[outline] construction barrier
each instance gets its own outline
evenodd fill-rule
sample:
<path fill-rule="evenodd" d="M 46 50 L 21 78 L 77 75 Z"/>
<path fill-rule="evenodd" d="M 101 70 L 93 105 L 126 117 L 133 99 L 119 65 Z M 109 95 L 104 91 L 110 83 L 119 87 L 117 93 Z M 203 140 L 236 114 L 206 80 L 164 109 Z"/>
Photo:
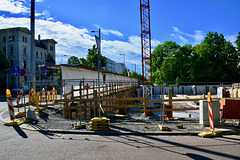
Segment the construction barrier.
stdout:
<path fill-rule="evenodd" d="M 12 100 L 11 92 L 8 88 L 6 91 L 6 95 L 9 109 L 10 119 L 11 120 L 13 120 L 14 122 L 15 117 L 13 105 Z"/>
<path fill-rule="evenodd" d="M 39 102 L 39 103 L 44 102 L 55 102 L 53 101 L 57 100 L 57 90 L 53 87 L 54 88 L 50 91 L 45 91 L 44 87 L 41 92 L 36 92 L 34 91 L 36 90 L 32 89 L 29 95 L 30 104 L 31 104 L 35 103 L 36 97 L 34 96 L 37 96 L 37 98 Z"/>
<path fill-rule="evenodd" d="M 16 103 L 19 104 L 20 101 L 24 91 L 24 88 L 23 88 L 19 91 L 21 92 L 17 95 L 17 99 Z"/>
<path fill-rule="evenodd" d="M 213 115 L 212 101 L 211 97 L 211 93 L 209 91 L 208 94 L 208 104 L 209 118 L 210 128 L 212 131 L 213 132 L 214 132 L 214 128 Z"/>
<path fill-rule="evenodd" d="M 55 87 L 53 87 L 52 91 L 48 91 L 47 94 L 47 98 L 48 102 L 54 102 L 52 101 L 57 100 L 57 90 L 56 92 Z"/>
<path fill-rule="evenodd" d="M 36 93 L 34 89 L 32 88 L 31 92 L 29 94 L 29 100 L 30 104 L 34 104 L 35 102 L 35 95 Z"/>
<path fill-rule="evenodd" d="M 89 123 L 90 127 L 90 131 L 107 131 L 111 129 L 109 127 L 110 123 L 110 119 L 105 117 L 99 118 L 101 117 L 94 117 L 96 118 L 92 118 Z"/>

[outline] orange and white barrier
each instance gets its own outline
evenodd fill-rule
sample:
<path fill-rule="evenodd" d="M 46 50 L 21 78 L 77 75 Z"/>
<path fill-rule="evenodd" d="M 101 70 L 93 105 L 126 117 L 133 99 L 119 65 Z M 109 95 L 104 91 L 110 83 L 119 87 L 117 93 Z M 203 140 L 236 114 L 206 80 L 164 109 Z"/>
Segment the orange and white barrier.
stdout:
<path fill-rule="evenodd" d="M 48 91 L 47 93 L 48 97 L 47 95 L 47 100 L 50 102 L 54 102 L 52 101 L 57 100 L 57 90 L 56 92 L 55 87 L 53 87 L 52 91 Z"/>
<path fill-rule="evenodd" d="M 17 96 L 17 100 L 16 102 L 18 105 L 20 101 L 24 91 L 24 88 L 22 88 Z"/>
<path fill-rule="evenodd" d="M 41 92 L 40 93 L 40 98 L 41 96 L 40 100 L 41 98 L 40 102 L 47 102 L 47 93 L 44 88 L 43 88 Z"/>
<path fill-rule="evenodd" d="M 208 94 L 208 104 L 209 118 L 210 129 L 214 132 L 214 128 L 213 115 L 213 109 L 211 101 L 212 101 L 211 97 L 211 93 L 209 91 Z"/>
<path fill-rule="evenodd" d="M 6 90 L 6 95 L 9 109 L 10 119 L 11 120 L 13 120 L 14 122 L 15 117 L 13 105 L 11 93 L 9 89 Z"/>
<path fill-rule="evenodd" d="M 36 93 L 34 89 L 32 88 L 31 92 L 29 94 L 29 100 L 30 104 L 34 104 L 35 102 L 35 95 Z"/>
<path fill-rule="evenodd" d="M 35 96 L 37 96 L 38 100 L 40 103 L 43 102 L 55 102 L 53 101 L 57 100 L 57 90 L 53 87 L 54 88 L 50 91 L 45 91 L 44 87 L 41 92 L 35 92 L 32 88 L 32 91 L 30 93 L 30 104 L 36 103 L 35 102 Z"/>

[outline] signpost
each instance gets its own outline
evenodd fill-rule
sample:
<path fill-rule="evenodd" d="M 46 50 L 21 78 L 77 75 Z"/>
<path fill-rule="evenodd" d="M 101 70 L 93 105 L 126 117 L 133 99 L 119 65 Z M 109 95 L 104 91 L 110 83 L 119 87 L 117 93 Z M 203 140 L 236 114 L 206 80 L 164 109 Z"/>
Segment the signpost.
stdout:
<path fill-rule="evenodd" d="M 25 69 L 21 69 L 20 72 L 20 76 L 25 76 L 26 74 L 26 70 Z"/>
<path fill-rule="evenodd" d="M 49 69 L 45 66 L 44 65 L 41 69 L 42 77 L 43 79 L 47 79 L 48 78 L 47 75 L 49 71 Z"/>
<path fill-rule="evenodd" d="M 18 66 L 14 66 L 13 69 L 13 75 L 15 76 L 19 76 L 20 72 L 20 68 Z"/>

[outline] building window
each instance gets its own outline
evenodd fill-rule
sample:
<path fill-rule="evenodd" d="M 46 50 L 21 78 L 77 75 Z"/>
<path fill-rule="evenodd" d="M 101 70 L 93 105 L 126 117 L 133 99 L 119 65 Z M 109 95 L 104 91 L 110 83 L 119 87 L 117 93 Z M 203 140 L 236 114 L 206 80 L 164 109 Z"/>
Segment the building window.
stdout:
<path fill-rule="evenodd" d="M 14 65 L 14 61 L 12 60 L 10 60 L 11 67 L 12 69 Z"/>
<path fill-rule="evenodd" d="M 40 70 L 38 68 L 38 63 L 36 63 L 36 71 Z"/>
<path fill-rule="evenodd" d="M 25 41 L 27 44 L 27 37 L 25 37 Z"/>
<path fill-rule="evenodd" d="M 45 58 L 46 60 L 46 52 L 44 56 Z"/>
<path fill-rule="evenodd" d="M 42 51 L 40 57 L 41 59 L 42 57 Z"/>
<path fill-rule="evenodd" d="M 22 36 L 22 42 L 24 42 L 24 36 Z"/>
<path fill-rule="evenodd" d="M 36 55 L 35 57 L 38 58 L 38 52 L 37 50 Z"/>
<path fill-rule="evenodd" d="M 26 83 L 27 79 L 27 76 L 24 76 L 24 80 Z"/>
<path fill-rule="evenodd" d="M 23 62 L 23 68 L 26 69 L 27 67 L 27 61 L 25 59 Z"/>
<path fill-rule="evenodd" d="M 3 42 L 6 42 L 6 37 L 4 35 L 3 40 Z"/>
<path fill-rule="evenodd" d="M 23 54 L 26 55 L 26 48 L 23 49 Z"/>
<path fill-rule="evenodd" d="M 14 55 L 13 54 L 13 47 L 10 47 L 10 54 Z"/>
<path fill-rule="evenodd" d="M 39 79 L 38 75 L 36 78 L 37 82 Z"/>
<path fill-rule="evenodd" d="M 13 34 L 12 36 L 9 36 L 9 41 L 14 41 L 15 38 Z"/>
<path fill-rule="evenodd" d="M 54 49 L 54 47 L 52 46 L 50 46 L 50 51 L 53 51 Z"/>

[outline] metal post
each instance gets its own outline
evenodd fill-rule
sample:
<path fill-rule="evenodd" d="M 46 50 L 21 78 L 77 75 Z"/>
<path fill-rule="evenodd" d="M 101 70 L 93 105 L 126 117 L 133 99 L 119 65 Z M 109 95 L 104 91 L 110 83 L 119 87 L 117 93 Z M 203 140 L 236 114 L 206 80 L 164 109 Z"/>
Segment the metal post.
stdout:
<path fill-rule="evenodd" d="M 34 50 L 35 33 L 35 0 L 31 0 L 31 21 L 30 19 L 31 23 L 31 41 L 30 48 L 31 52 L 30 53 L 29 63 L 30 69 L 29 67 L 30 73 L 30 80 L 32 76 L 32 80 L 34 83 L 35 79 L 35 65 Z M 33 87 L 35 90 L 35 85 Z"/>
<path fill-rule="evenodd" d="M 165 110 L 164 101 L 164 82 L 162 82 L 162 111 L 161 115 L 162 113 L 161 121 L 162 119 L 162 125 L 164 122 L 164 108 Z"/>
<path fill-rule="evenodd" d="M 8 60 L 8 47 L 7 40 L 8 42 L 7 35 L 5 41 L 6 39 L 6 60 Z M 8 89 L 8 73 L 7 71 L 6 78 L 6 89 Z M 7 70 L 8 70 L 8 69 L 7 68 Z"/>
<path fill-rule="evenodd" d="M 99 112 L 99 118 L 100 116 L 100 73 L 101 65 L 100 60 L 101 48 L 101 32 L 100 34 L 101 31 L 99 27 L 99 41 L 100 39 L 99 47 L 99 51 L 100 53 L 98 53 L 98 89 L 99 93 L 98 98 Z"/>

